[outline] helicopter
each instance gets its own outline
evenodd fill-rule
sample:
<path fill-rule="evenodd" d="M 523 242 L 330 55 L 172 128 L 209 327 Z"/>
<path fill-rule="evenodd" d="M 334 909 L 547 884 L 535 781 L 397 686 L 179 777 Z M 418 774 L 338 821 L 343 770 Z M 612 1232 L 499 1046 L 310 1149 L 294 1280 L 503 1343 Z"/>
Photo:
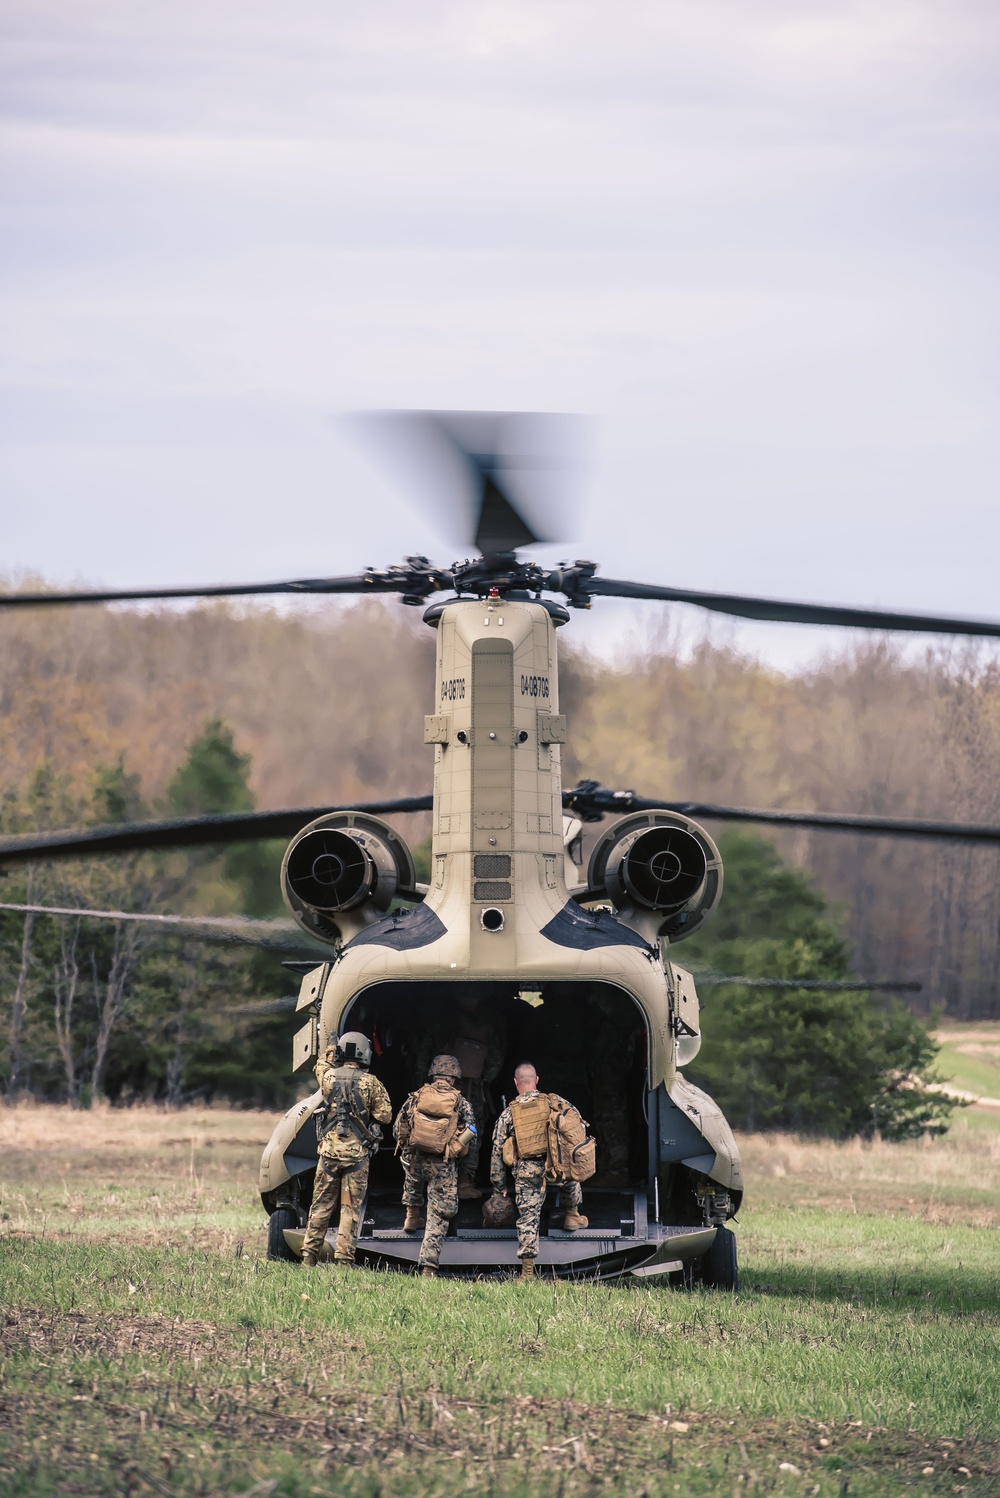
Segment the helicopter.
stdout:
<path fill-rule="evenodd" d="M 426 1031 L 444 1024 L 463 1055 L 484 1048 L 486 1032 L 500 1033 L 503 1066 L 491 1083 L 494 1115 L 502 1104 L 501 1081 L 524 1057 L 593 1119 L 598 1139 L 616 1138 L 621 1157 L 586 1190 L 588 1228 L 565 1233 L 543 1212 L 538 1270 L 563 1278 L 664 1274 L 725 1291 L 738 1287 L 737 1242 L 730 1225 L 743 1202 L 744 1178 L 737 1142 L 719 1107 L 683 1075 L 702 1043 L 696 975 L 675 960 L 675 948 L 710 919 L 722 895 L 724 875 L 718 847 L 696 817 L 987 841 L 1000 840 L 996 827 L 668 803 L 586 782 L 564 791 L 560 757 L 570 726 L 559 709 L 558 631 L 600 595 L 678 601 L 745 618 L 1000 637 L 998 623 L 705 593 L 604 578 L 589 560 L 546 569 L 519 554 L 548 535 L 529 512 L 552 424 L 534 413 L 386 413 L 383 428 L 459 495 L 478 555 L 442 570 L 423 557 L 349 577 L 221 587 L 9 595 L 0 607 L 277 593 L 394 594 L 417 607 L 436 636 L 435 698 L 424 721 L 424 742 L 433 758 L 433 795 L 371 805 L 193 818 L 0 840 L 0 861 L 290 835 L 281 870 L 282 894 L 300 934 L 291 967 L 300 979 L 291 1069 L 304 1075 L 339 1034 L 359 1029 L 374 1039 L 378 1073 L 396 1100 L 420 1080 L 415 1063 Z M 317 1091 L 294 1105 L 276 1125 L 260 1162 L 259 1193 L 268 1218 L 268 1257 L 299 1259 L 317 1164 L 315 1116 L 323 1100 Z M 404 1231 L 400 1167 L 386 1150 L 373 1163 L 357 1250 L 359 1262 L 375 1268 L 414 1269 L 420 1240 Z M 485 1227 L 471 1195 L 453 1221 L 441 1254 L 441 1272 L 476 1276 L 509 1273 L 517 1263 L 514 1229 Z M 432 812 L 430 878 L 420 884 L 407 842 L 383 817 L 410 810 Z M 597 837 L 583 873 L 583 825 L 615 817 Z M 247 939 L 290 949 L 279 932 L 247 931 Z"/>

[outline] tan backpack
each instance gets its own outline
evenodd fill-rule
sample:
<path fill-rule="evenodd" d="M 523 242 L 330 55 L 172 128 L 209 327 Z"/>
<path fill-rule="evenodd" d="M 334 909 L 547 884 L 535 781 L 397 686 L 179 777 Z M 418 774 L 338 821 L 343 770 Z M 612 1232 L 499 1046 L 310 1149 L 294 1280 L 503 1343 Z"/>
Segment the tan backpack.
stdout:
<path fill-rule="evenodd" d="M 546 1179 L 557 1182 L 586 1181 L 596 1172 L 596 1141 L 587 1135 L 587 1124 L 575 1107 L 557 1095 L 543 1094 L 526 1101 L 517 1098 L 511 1102 L 510 1109 L 514 1133 L 504 1141 L 502 1156 L 505 1165 L 513 1166 L 517 1159 L 546 1160 Z"/>
<path fill-rule="evenodd" d="M 447 1090 L 438 1088 L 431 1082 L 421 1087 L 414 1095 L 414 1107 L 410 1132 L 406 1143 L 408 1147 L 431 1156 L 443 1157 L 447 1146 L 457 1131 L 461 1094 L 450 1086 Z"/>
<path fill-rule="evenodd" d="M 576 1108 L 561 1098 L 551 1094 L 547 1136 L 547 1176 L 553 1181 L 586 1181 L 596 1172 L 596 1141 L 587 1135 L 587 1123 Z"/>

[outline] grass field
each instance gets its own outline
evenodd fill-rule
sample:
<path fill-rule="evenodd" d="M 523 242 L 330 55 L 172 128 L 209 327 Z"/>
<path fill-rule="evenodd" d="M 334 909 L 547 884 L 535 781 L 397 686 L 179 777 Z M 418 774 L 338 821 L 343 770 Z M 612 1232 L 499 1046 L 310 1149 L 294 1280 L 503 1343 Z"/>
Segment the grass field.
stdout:
<path fill-rule="evenodd" d="M 21 1498 L 45 1494 L 338 1494 L 409 1498 L 466 1493 L 583 1495 L 588 1493 L 875 1495 L 1000 1493 L 1000 1132 L 960 1124 L 943 1140 L 905 1146 L 817 1144 L 783 1137 L 744 1139 L 749 1194 L 739 1231 L 743 1288 L 737 1297 L 675 1290 L 658 1281 L 600 1285 L 462 1283 L 267 1264 L 254 1179 L 269 1116 L 221 1111 L 97 1111 L 87 1114 L 27 1107 L 0 1111 L 0 1297 L 4 1362 L 0 1387 L 0 1491 Z"/>
<path fill-rule="evenodd" d="M 982 1023 L 948 1024 L 935 1034 L 941 1048 L 936 1068 L 950 1086 L 969 1099 L 976 1099 L 960 1114 L 957 1124 L 969 1128 L 1000 1129 L 1000 1025 Z"/>

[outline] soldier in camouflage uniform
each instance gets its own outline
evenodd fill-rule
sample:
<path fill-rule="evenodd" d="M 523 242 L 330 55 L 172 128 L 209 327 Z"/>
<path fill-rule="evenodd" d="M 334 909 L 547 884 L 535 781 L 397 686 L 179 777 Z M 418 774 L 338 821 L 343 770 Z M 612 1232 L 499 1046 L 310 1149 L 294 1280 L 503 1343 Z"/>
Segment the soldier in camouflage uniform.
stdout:
<path fill-rule="evenodd" d="M 507 1027 L 504 1017 L 473 996 L 460 994 L 426 1032 L 416 1054 L 417 1076 L 425 1075 L 431 1058 L 438 1054 L 455 1054 L 462 1068 L 460 1090 L 472 1105 L 477 1131 L 466 1156 L 460 1162 L 458 1174 L 458 1200 L 478 1200 L 483 1195 L 476 1185 L 481 1142 L 486 1136 L 487 1125 L 493 1112 L 489 1089 L 499 1074 L 507 1047 Z"/>
<path fill-rule="evenodd" d="M 405 1176 L 403 1202 L 407 1210 L 403 1231 L 413 1232 L 423 1227 L 424 1231 L 418 1264 L 425 1277 L 436 1276 L 442 1245 L 450 1220 L 458 1211 L 458 1160 L 476 1135 L 475 1117 L 469 1101 L 458 1092 L 462 1069 L 454 1056 L 438 1055 L 432 1061 L 428 1073 L 431 1090 L 440 1095 L 443 1108 L 454 1098 L 457 1104 L 455 1130 L 442 1155 L 424 1153 L 409 1143 L 414 1126 L 418 1100 L 423 1089 L 409 1095 L 399 1112 L 393 1130 L 400 1149 Z M 426 1215 L 423 1209 L 426 1189 Z"/>
<path fill-rule="evenodd" d="M 518 1257 L 521 1262 L 521 1278 L 526 1279 L 533 1277 L 535 1260 L 538 1254 L 540 1217 L 547 1193 L 546 1167 L 547 1155 L 543 1153 L 536 1158 L 517 1158 L 512 1166 L 517 1210 Z M 516 1133 L 512 1111 L 520 1100 L 530 1101 L 541 1096 L 537 1072 L 532 1064 L 525 1062 L 517 1067 L 514 1077 L 518 1097 L 501 1114 L 494 1131 L 491 1161 L 491 1180 L 495 1194 L 507 1196 L 506 1173 L 503 1152 L 504 1143 Z M 588 1219 L 580 1213 L 583 1192 L 579 1181 L 560 1182 L 560 1203 L 564 1212 L 563 1229 L 570 1231 L 588 1227 Z M 552 1093 L 551 1097 L 556 1107 L 569 1106 L 566 1100 Z"/>
<path fill-rule="evenodd" d="M 368 1038 L 358 1032 L 350 1032 L 329 1048 L 316 1064 L 315 1073 L 328 1108 L 328 1129 L 321 1140 L 311 1208 L 302 1252 L 302 1264 L 313 1267 L 323 1252 L 326 1232 L 333 1216 L 339 1209 L 339 1224 L 334 1259 L 337 1264 L 353 1267 L 361 1213 L 367 1190 L 370 1159 L 382 1134 L 373 1125 L 388 1124 L 392 1117 L 391 1102 L 383 1084 L 368 1071 L 372 1052 Z"/>

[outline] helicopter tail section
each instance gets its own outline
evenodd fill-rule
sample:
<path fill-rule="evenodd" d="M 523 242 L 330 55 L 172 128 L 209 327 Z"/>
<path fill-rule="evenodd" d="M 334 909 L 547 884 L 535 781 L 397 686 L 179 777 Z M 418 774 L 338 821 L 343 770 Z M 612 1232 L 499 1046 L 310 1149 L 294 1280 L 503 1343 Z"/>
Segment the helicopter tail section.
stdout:
<path fill-rule="evenodd" d="M 312 1188 L 318 1157 L 318 1146 L 314 1115 L 322 1105 L 322 1093 L 318 1090 L 294 1105 L 276 1125 L 262 1155 L 259 1171 L 259 1187 L 263 1205 L 269 1214 L 281 1211 L 291 1214 L 299 1225 L 305 1226 L 312 1195 Z"/>
<path fill-rule="evenodd" d="M 661 1209 L 680 1220 L 699 1220 L 719 1227 L 738 1212 L 743 1196 L 743 1172 L 738 1146 L 725 1116 L 712 1098 L 677 1072 L 669 1086 L 661 1084 L 651 1095 L 651 1138 L 658 1165 L 655 1182 Z"/>

